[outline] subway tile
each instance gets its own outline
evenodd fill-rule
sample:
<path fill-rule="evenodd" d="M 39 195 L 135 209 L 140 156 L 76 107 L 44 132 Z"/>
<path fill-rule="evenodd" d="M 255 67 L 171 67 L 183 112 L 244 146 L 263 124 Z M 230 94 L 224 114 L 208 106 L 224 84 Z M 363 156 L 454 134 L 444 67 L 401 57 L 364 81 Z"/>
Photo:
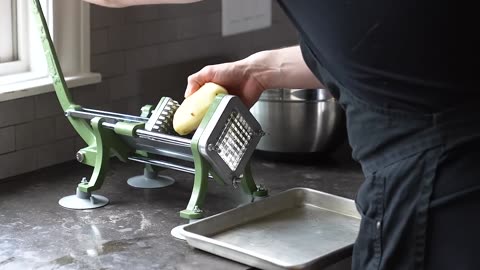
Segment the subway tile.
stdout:
<path fill-rule="evenodd" d="M 125 70 L 125 56 L 123 52 L 112 52 L 110 53 L 96 55 L 92 56 L 91 63 L 92 61 L 92 71 L 101 73 L 103 78 L 124 74 Z"/>
<path fill-rule="evenodd" d="M 161 5 L 157 7 L 158 13 L 158 18 L 167 18 L 184 17 L 195 16 L 199 14 L 210 13 L 210 12 L 221 11 L 221 0 L 210 0 L 206 1 L 202 1 L 194 3 L 182 5 Z"/>
<path fill-rule="evenodd" d="M 109 32 L 107 28 L 102 28 L 104 29 L 99 29 L 91 31 L 91 36 L 90 40 L 91 48 L 91 53 L 95 55 L 96 54 L 104 53 L 111 49 L 109 46 Z"/>
<path fill-rule="evenodd" d="M 55 92 L 52 92 L 44 94 L 34 96 L 35 104 L 35 117 L 38 118 L 43 118 L 56 115 L 63 113 L 60 103 L 57 97 Z"/>
<path fill-rule="evenodd" d="M 110 95 L 110 100 L 113 100 L 128 97 L 132 97 L 138 95 L 140 91 L 137 81 L 138 81 L 138 76 L 137 78 L 136 73 L 131 73 L 133 74 L 128 74 L 123 76 L 111 78 L 108 80 L 109 86 Z"/>
<path fill-rule="evenodd" d="M 156 66 L 163 66 L 186 61 L 196 59 L 212 56 L 221 56 L 222 54 L 221 50 L 222 46 L 222 38 L 218 36 L 210 36 L 206 37 L 198 38 L 190 40 L 183 40 L 175 42 L 158 45 L 157 49 L 159 57 L 158 57 Z"/>
<path fill-rule="evenodd" d="M 11 127 L 0 128 L 0 154 L 11 152 L 15 150 L 15 130 L 14 126 L 9 126 Z"/>
<path fill-rule="evenodd" d="M 150 47 L 145 47 L 127 51 L 126 54 L 126 64 L 128 71 L 137 71 L 143 69 L 150 68 L 159 65 L 158 58 L 158 46 L 148 46 Z"/>
<path fill-rule="evenodd" d="M 252 50 L 253 38 L 252 32 L 245 32 L 247 33 L 242 33 L 235 35 L 224 37 L 222 40 L 222 47 L 221 51 L 226 55 L 231 56 L 233 60 L 237 60 L 245 57 L 251 54 L 257 52 Z"/>
<path fill-rule="evenodd" d="M 3 127 L 13 125 L 30 121 L 34 119 L 34 112 L 35 110 L 34 105 L 34 101 L 33 97 L 27 97 L 29 98 L 24 98 L 12 100 L 8 101 L 0 102 L 0 127 Z"/>
<path fill-rule="evenodd" d="M 135 48 L 145 45 L 144 38 L 144 29 L 141 24 L 124 24 L 120 25 L 115 25 L 109 28 L 108 33 L 108 49 L 111 51 L 121 50 Z"/>
<path fill-rule="evenodd" d="M 176 19 L 166 19 L 158 21 L 150 22 L 141 24 L 143 31 L 143 38 L 144 38 L 143 42 L 145 45 L 149 45 L 168 42 L 172 42 L 178 38 L 180 29 L 181 26 L 177 23 Z"/>
<path fill-rule="evenodd" d="M 77 136 L 76 138 L 75 136 L 74 143 L 75 154 L 79 150 L 83 148 L 87 147 L 87 145 L 83 139 L 81 137 Z"/>
<path fill-rule="evenodd" d="M 152 5 L 147 5 L 149 6 L 135 6 L 129 7 L 127 11 L 126 12 L 126 21 L 131 23 L 132 22 L 138 22 L 151 21 L 157 19 L 159 15 L 157 7 L 156 7 Z"/>
<path fill-rule="evenodd" d="M 128 114 L 129 108 L 129 98 L 123 98 L 111 102 L 111 107 L 113 112 L 125 114 Z"/>
<path fill-rule="evenodd" d="M 188 17 L 178 18 L 176 21 L 177 25 L 179 25 L 179 29 L 177 39 L 189 39 L 197 37 L 201 37 L 207 35 L 211 35 L 216 34 L 220 35 L 221 31 L 221 12 L 215 12 L 206 14 Z"/>
<path fill-rule="evenodd" d="M 127 113 L 131 115 L 140 115 L 141 113 L 141 107 L 147 104 L 143 104 L 141 98 L 139 97 L 128 98 L 127 109 Z"/>
<path fill-rule="evenodd" d="M 124 98 L 117 100 L 116 100 L 111 103 L 112 107 L 112 111 L 125 114 L 139 116 L 141 113 L 141 108 L 143 105 L 141 97 L 127 97 L 129 98 Z"/>
<path fill-rule="evenodd" d="M 72 94 L 74 102 L 80 106 L 90 108 L 101 104 L 108 103 L 109 99 L 109 88 L 108 79 L 105 79 L 100 83 L 93 85 L 84 86 L 73 89 Z"/>
<path fill-rule="evenodd" d="M 35 148 L 36 154 L 36 158 L 37 168 L 42 168 L 68 161 L 75 159 L 75 155 L 77 151 L 75 149 L 75 138 L 71 138 L 63 140 L 57 141 L 54 143 L 49 144 L 40 146 Z"/>
<path fill-rule="evenodd" d="M 63 115 L 60 115 L 55 117 L 55 140 L 59 140 L 76 136 L 78 134 L 77 133 L 69 121 L 67 117 Z"/>
<path fill-rule="evenodd" d="M 28 172 L 32 171 L 36 169 L 36 165 L 35 150 L 31 148 L 0 155 L 0 179 L 1 179 Z"/>
<path fill-rule="evenodd" d="M 274 49 L 286 46 L 290 46 L 298 44 L 298 34 L 290 23 L 286 23 L 284 24 L 279 24 L 273 25 L 269 28 L 259 30 L 252 32 L 252 48 L 257 51 L 261 50 Z"/>
<path fill-rule="evenodd" d="M 120 9 L 108 8 L 95 5 L 91 5 L 91 28 L 96 29 L 124 23 L 126 15 L 126 9 Z"/>
<path fill-rule="evenodd" d="M 55 139 L 55 117 L 48 117 L 50 118 L 37 119 L 31 122 L 15 126 L 15 148 L 18 150 L 49 143 L 53 142 Z"/>

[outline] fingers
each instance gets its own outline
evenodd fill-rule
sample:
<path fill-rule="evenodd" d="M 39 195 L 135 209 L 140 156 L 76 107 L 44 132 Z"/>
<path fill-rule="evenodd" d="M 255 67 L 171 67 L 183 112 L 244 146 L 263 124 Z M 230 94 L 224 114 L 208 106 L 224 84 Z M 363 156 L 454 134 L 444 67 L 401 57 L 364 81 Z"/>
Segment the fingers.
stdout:
<path fill-rule="evenodd" d="M 198 72 L 189 76 L 187 80 L 187 85 L 186 90 L 184 96 L 187 97 L 194 93 L 196 91 L 203 85 L 213 79 L 213 70 L 211 66 L 207 66 L 203 68 Z"/>
<path fill-rule="evenodd" d="M 200 84 L 194 76 L 195 75 L 190 75 L 187 80 L 188 82 L 186 90 L 184 94 L 184 96 L 185 98 L 189 96 L 200 88 L 202 84 Z"/>

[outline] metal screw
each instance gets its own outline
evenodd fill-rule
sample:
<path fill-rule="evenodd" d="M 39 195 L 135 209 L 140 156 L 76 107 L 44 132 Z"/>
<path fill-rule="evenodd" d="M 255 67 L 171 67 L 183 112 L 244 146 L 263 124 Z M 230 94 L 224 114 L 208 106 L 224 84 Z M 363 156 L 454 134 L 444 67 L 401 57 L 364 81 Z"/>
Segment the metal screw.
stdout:
<path fill-rule="evenodd" d="M 381 225 L 381 221 L 377 221 L 376 226 L 377 229 L 380 229 Z"/>
<path fill-rule="evenodd" d="M 214 147 L 213 144 L 208 144 L 207 149 L 209 151 L 214 151 Z"/>
<path fill-rule="evenodd" d="M 83 177 L 81 181 L 82 184 L 84 184 L 88 183 L 88 181 L 86 177 Z"/>
<path fill-rule="evenodd" d="M 257 190 L 260 191 L 266 191 L 266 189 L 264 185 L 260 184 L 261 185 L 257 185 Z"/>
<path fill-rule="evenodd" d="M 79 162 L 83 162 L 85 159 L 85 154 L 82 152 L 80 151 L 76 153 L 76 160 Z"/>
<path fill-rule="evenodd" d="M 196 213 L 203 213 L 203 209 L 202 211 L 196 204 L 193 209 L 193 212 Z"/>
<path fill-rule="evenodd" d="M 262 130 L 257 130 L 259 131 L 250 132 L 249 135 L 252 136 L 258 136 L 262 137 L 266 135 L 266 133 Z"/>
<path fill-rule="evenodd" d="M 232 180 L 232 184 L 235 189 L 239 188 L 238 187 L 238 185 L 241 181 L 241 178 L 237 177 L 233 177 Z"/>
<path fill-rule="evenodd" d="M 207 146 L 207 150 L 210 151 L 216 151 L 217 153 L 221 153 L 221 150 L 217 147 L 212 144 L 208 144 Z"/>

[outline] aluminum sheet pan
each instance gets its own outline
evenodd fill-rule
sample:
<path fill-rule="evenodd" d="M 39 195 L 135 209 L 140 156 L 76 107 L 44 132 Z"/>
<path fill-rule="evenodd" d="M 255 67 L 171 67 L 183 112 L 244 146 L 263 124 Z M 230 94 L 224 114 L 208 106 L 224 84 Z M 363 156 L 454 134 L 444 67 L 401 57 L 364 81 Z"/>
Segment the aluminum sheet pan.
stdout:
<path fill-rule="evenodd" d="M 351 256 L 353 244 L 358 233 L 360 222 L 360 217 L 352 200 L 311 189 L 301 188 L 293 188 L 262 200 L 227 211 L 184 226 L 182 232 L 190 246 L 251 266 L 263 269 L 330 269 L 329 267 Z"/>

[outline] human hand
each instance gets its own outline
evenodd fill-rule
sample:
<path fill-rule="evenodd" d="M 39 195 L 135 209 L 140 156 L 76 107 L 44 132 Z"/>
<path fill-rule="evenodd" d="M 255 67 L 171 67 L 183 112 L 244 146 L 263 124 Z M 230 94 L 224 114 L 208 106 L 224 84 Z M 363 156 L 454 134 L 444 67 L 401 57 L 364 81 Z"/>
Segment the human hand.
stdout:
<path fill-rule="evenodd" d="M 239 61 L 207 66 L 196 73 L 189 76 L 188 79 L 188 83 L 185 94 L 185 97 L 187 97 L 199 89 L 204 83 L 212 82 L 220 85 L 227 89 L 228 93 L 233 95 L 237 95 L 247 107 L 251 107 L 259 98 L 261 94 L 266 88 L 265 86 L 256 75 L 260 71 L 261 67 L 256 66 L 246 59 Z"/>
<path fill-rule="evenodd" d="M 323 86 L 309 69 L 303 59 L 299 46 L 293 46 L 276 50 L 264 51 L 256 53 L 242 60 L 234 62 L 208 66 L 188 77 L 188 83 L 184 97 L 187 97 L 198 89 L 204 84 L 208 82 L 213 82 L 225 87 L 230 94 L 239 96 L 246 106 L 251 107 L 259 98 L 262 92 L 267 89 L 294 88 L 316 89 Z"/>

